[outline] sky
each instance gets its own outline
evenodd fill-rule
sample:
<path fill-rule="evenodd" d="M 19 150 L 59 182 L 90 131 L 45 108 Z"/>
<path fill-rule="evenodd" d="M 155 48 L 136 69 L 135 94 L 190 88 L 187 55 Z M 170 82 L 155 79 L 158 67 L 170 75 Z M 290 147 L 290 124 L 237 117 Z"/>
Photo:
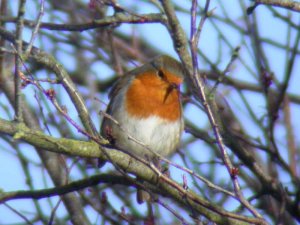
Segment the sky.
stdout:
<path fill-rule="evenodd" d="M 23 170 L 18 160 L 16 160 L 16 152 L 11 150 L 5 141 L 0 140 L 1 152 L 0 163 L 1 167 L 0 174 L 0 189 L 7 191 L 20 190 L 28 188 L 24 177 Z M 139 35 L 143 37 L 163 52 L 176 57 L 175 53 L 172 46 L 170 37 L 166 29 L 160 25 L 149 24 L 140 26 L 132 25 L 122 25 L 119 30 L 125 32 L 132 32 L 133 27 Z M 199 48 L 207 57 L 214 61 L 221 57 L 221 64 L 225 68 L 232 55 L 232 51 L 227 45 L 223 43 L 222 52 L 218 51 L 218 35 L 212 22 L 207 20 L 202 31 Z M 261 6 L 256 9 L 256 14 L 259 19 L 259 30 L 265 39 L 273 39 L 285 45 L 286 39 L 287 28 L 281 20 L 274 17 L 270 11 L 264 6 Z M 52 183 L 47 174 L 40 170 L 38 157 L 32 147 L 26 144 L 21 144 L 22 155 L 36 163 L 36 169 L 34 164 L 29 165 L 33 183 L 36 190 L 45 186 L 51 187 Z M 231 29 L 225 24 L 219 27 L 227 36 L 231 46 L 236 47 L 241 45 L 240 55 L 243 60 L 248 61 L 251 56 L 248 51 L 249 45 L 249 40 L 245 40 L 239 35 L 237 30 Z M 270 67 L 276 72 L 276 77 L 282 81 L 286 64 L 285 60 L 286 56 L 283 51 L 267 45 L 265 45 L 267 56 L 271 58 L 271 63 Z M 202 111 L 191 105 L 186 108 L 184 113 L 185 117 L 190 119 L 201 127 L 207 127 L 207 120 Z M 221 1 L 228 12 L 230 12 L 230 17 L 236 18 L 236 22 L 238 26 L 245 26 L 241 17 L 242 13 L 241 8 L 236 6 L 237 0 Z M 238 61 L 229 75 L 240 80 L 256 82 L 255 75 L 251 74 L 242 66 Z M 0 206 L 0 214 L 6 217 L 0 216 L 0 224 L 14 223 L 23 222 L 23 220 L 6 207 Z M 265 103 L 261 96 L 249 93 L 248 98 L 255 113 L 263 115 L 265 111 L 264 107 Z M 24 212 L 33 207 L 31 200 L 20 200 L 16 201 L 8 201 L 9 205 Z M 210 160 L 209 150 L 202 146 L 202 150 L 207 154 L 198 154 L 199 146 L 195 143 L 189 147 L 191 152 L 195 152 L 198 160 L 204 162 Z M 245 125 L 253 136 L 257 135 L 259 131 L 258 127 L 251 122 L 248 115 L 241 113 L 241 118 Z M 246 111 L 239 96 L 234 93 L 229 95 L 231 107 L 240 109 L 242 113 Z M 179 13 L 180 22 L 189 36 L 190 18 Z M 61 58 L 61 63 L 67 68 L 72 68 L 73 61 L 61 52 L 57 57 Z M 288 90 L 289 93 L 299 94 L 299 85 L 295 75 Z M 94 70 L 97 71 L 101 68 L 103 78 L 113 75 L 111 70 L 103 69 L 105 66 L 97 63 Z M 217 15 L 222 15 L 222 10 L 218 1 L 211 0 L 211 7 Z M 1 118 L 10 119 L 13 117 L 12 108 L 10 108 L 8 113 L 0 111 Z M 146 13 L 153 12 L 153 8 L 146 4 L 145 7 L 140 7 L 140 13 Z M 292 109 L 292 117 L 295 118 L 300 114 L 300 107 L 295 105 Z M 280 136 L 283 141 L 281 147 L 284 151 L 284 129 L 277 129 L 276 135 Z M 181 182 L 181 172 L 173 169 L 170 173 L 175 174 L 174 178 Z M 300 118 L 295 120 L 294 127 L 298 134 L 300 130 Z M 203 59 L 199 58 L 199 65 L 204 69 L 210 69 Z M 0 92 L 0 103 L 4 105 L 8 105 L 4 96 Z M 48 199 L 38 201 L 43 207 L 48 208 Z M 293 45 L 295 37 L 295 32 L 291 32 L 291 47 L 298 47 Z M 133 7 L 136 1 L 132 0 L 128 1 L 122 0 L 120 4 L 125 2 Z M 65 211 L 62 204 L 58 211 L 58 215 L 63 215 Z M 182 3 L 190 1 L 178 1 L 185 8 L 189 10 L 190 5 Z M 299 22 L 300 16 L 293 14 L 293 21 Z M 27 88 L 23 91 L 33 96 L 32 89 Z M 296 63 L 294 70 L 295 74 L 299 69 L 300 63 Z M 76 178 L 78 173 L 73 169 L 71 176 Z M 30 32 L 25 32 L 25 40 L 30 37 Z M 76 118 L 74 111 L 70 111 L 70 117 Z M 57 197 L 51 199 L 54 205 L 58 200 Z M 180 158 L 174 155 L 173 159 L 176 163 Z M 26 18 L 31 19 L 35 17 L 29 13 Z M 28 8 L 32 7 L 32 1 L 28 1 Z M 220 174 L 220 179 L 224 178 L 224 174 Z M 89 213 L 96 220 L 96 215 Z M 44 21 L 50 18 L 45 15 Z M 246 1 L 248 7 L 251 1 Z M 286 154 L 283 154 L 284 158 L 288 158 Z M 67 52 L 73 49 L 66 49 Z M 189 137 L 184 135 L 184 139 Z M 286 10 L 277 10 L 283 12 Z M 53 134 L 55 137 L 55 130 Z"/>

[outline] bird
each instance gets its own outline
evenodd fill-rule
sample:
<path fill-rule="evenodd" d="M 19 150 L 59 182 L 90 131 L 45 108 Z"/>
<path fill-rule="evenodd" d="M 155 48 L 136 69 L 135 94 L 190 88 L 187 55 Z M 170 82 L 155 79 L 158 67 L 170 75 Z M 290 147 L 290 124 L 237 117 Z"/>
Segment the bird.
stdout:
<path fill-rule="evenodd" d="M 180 93 L 180 86 L 184 79 L 184 70 L 180 62 L 167 55 L 161 55 L 156 57 L 149 62 L 139 67 L 132 70 L 118 79 L 111 89 L 109 96 L 110 100 L 106 112 L 111 118 L 104 116 L 101 128 L 101 134 L 117 147 L 134 155 L 150 161 L 156 162 L 157 156 L 168 157 L 175 153 L 180 143 L 181 136 L 184 126 L 182 107 Z M 143 195 L 138 192 L 137 201 L 141 203 L 148 200 L 143 199 Z M 129 135 L 135 139 L 129 138 Z M 113 120 L 117 121 L 117 125 Z"/>

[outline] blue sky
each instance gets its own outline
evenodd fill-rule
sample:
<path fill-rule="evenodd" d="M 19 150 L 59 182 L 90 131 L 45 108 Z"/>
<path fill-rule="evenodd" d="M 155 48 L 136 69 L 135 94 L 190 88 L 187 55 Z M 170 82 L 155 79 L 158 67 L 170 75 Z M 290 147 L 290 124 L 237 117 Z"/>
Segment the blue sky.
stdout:
<path fill-rule="evenodd" d="M 28 189 L 20 163 L 16 158 L 16 154 L 4 141 L 0 140 L 1 152 L 0 163 L 1 167 L 0 174 L 0 188 L 6 191 Z M 134 28 L 137 35 L 143 37 L 163 52 L 176 57 L 170 37 L 166 29 L 159 24 L 155 25 L 151 24 L 147 25 L 123 25 L 117 29 L 130 34 Z M 221 56 L 219 51 L 218 34 L 215 29 L 212 22 L 208 20 L 205 24 L 201 36 L 199 48 L 210 60 L 215 61 L 219 58 L 224 70 L 231 57 L 232 49 L 227 45 L 221 42 L 222 48 Z M 274 17 L 270 11 L 264 6 L 260 6 L 255 10 L 259 23 L 259 32 L 263 38 L 275 40 L 284 45 L 286 41 L 287 26 L 279 19 Z M 46 173 L 40 168 L 38 156 L 28 144 L 22 144 L 21 150 L 25 157 L 36 163 L 30 164 L 30 170 L 35 189 L 43 188 L 45 186 L 52 187 L 52 183 Z M 251 45 L 249 41 L 241 36 L 238 31 L 228 27 L 225 23 L 221 25 L 217 21 L 217 27 L 220 28 L 233 48 L 241 45 L 240 57 L 247 62 L 252 61 Z M 259 128 L 252 122 L 239 96 L 233 91 L 227 96 L 228 102 L 232 108 L 241 112 L 239 118 L 252 136 L 260 136 Z M 275 74 L 277 79 L 281 81 L 283 78 L 286 62 L 286 56 L 284 51 L 273 47 L 269 45 L 265 45 L 266 53 L 269 59 L 270 65 Z M 222 10 L 218 2 L 221 3 L 235 20 L 238 26 L 244 27 L 241 8 L 236 6 L 238 1 L 234 0 L 212 1 L 211 8 L 215 7 L 214 14 L 222 16 Z M 240 80 L 256 83 L 255 77 L 258 73 L 250 74 L 238 59 L 229 75 L 230 76 Z M 201 128 L 207 127 L 207 119 L 203 112 L 190 104 L 184 112 L 185 116 L 197 124 Z M 205 146 L 201 140 L 188 147 L 193 155 L 197 156 L 197 160 L 204 162 L 211 160 L 210 149 Z M 261 95 L 250 93 L 246 95 L 254 112 L 262 116 L 266 113 L 265 102 Z M 2 205 L 0 208 L 0 215 L 7 215 L 0 218 L 0 224 L 13 223 L 21 222 L 22 219 Z M 24 212 L 29 211 L 33 206 L 32 201 L 28 200 L 8 201 L 9 205 Z M 66 52 L 57 55 L 61 63 L 68 69 L 73 67 L 74 61 L 69 57 L 69 53 L 74 50 L 68 46 L 65 46 Z M 101 63 L 93 64 L 93 69 L 96 73 L 101 70 L 101 75 L 97 75 L 104 79 L 113 75 L 113 72 Z M 300 132 L 300 111 L 299 105 L 295 105 L 291 108 L 296 134 Z M 285 131 L 279 124 L 275 134 L 282 140 L 279 145 L 283 153 L 285 149 Z M 298 77 L 294 76 L 288 90 L 289 93 L 299 94 L 299 82 L 297 82 Z M 190 22 L 190 18 L 182 14 L 179 14 L 181 23 L 189 36 Z M 32 87 L 27 87 L 24 91 L 33 105 L 37 105 L 34 99 L 34 92 Z M 172 174 L 175 179 L 181 182 L 183 172 L 172 169 Z M 12 108 L 9 108 L 10 115 L 0 110 L 1 118 L 10 119 L 13 117 Z M 202 69 L 210 69 L 203 59 L 199 57 L 199 64 Z M 146 4 L 140 12 L 145 13 L 152 12 L 153 8 Z M 300 18 L 299 14 L 293 13 L 291 20 L 298 24 Z M 296 34 L 294 30 L 291 33 L 291 47 L 299 47 L 293 45 Z M 37 201 L 44 207 L 48 209 L 47 199 Z M 77 121 L 77 116 L 74 110 L 69 110 L 70 116 Z M 293 72 L 295 73 L 299 72 L 299 58 L 297 58 L 297 62 Z M 0 100 L 1 104 L 7 105 L 6 99 L 0 93 Z M 62 204 L 58 211 L 58 215 L 63 215 L 65 211 Z M 78 174 L 75 169 L 71 175 L 74 179 L 79 179 Z M 134 5 L 137 1 L 123 1 L 119 2 L 121 4 L 125 2 L 129 5 Z M 229 179 L 226 173 L 220 173 L 220 179 Z M 24 40 L 28 40 L 30 36 L 30 32 L 25 32 Z M 31 13 L 27 13 L 26 18 L 35 18 Z M 53 203 L 57 202 L 58 198 L 50 198 Z M 96 217 L 90 209 L 90 214 L 96 221 Z M 176 155 L 173 159 L 175 162 L 180 161 Z M 32 6 L 32 1 L 28 1 L 28 8 Z M 183 7 L 189 10 L 189 2 Z M 250 63 L 253 71 L 256 72 L 254 65 Z M 107 102 L 107 97 L 98 95 Z M 285 13 L 288 11 L 277 9 L 281 13 Z M 251 1 L 245 1 L 248 7 Z M 47 48 L 47 43 L 43 43 L 43 47 Z M 286 178 L 282 175 L 284 181 L 289 182 Z M 55 128 L 52 135 L 56 135 Z M 283 154 L 284 158 L 288 158 L 286 154 Z M 44 21 L 48 18 L 45 14 Z M 48 215 L 47 210 L 42 210 Z M 189 138 L 185 134 L 183 138 Z M 71 109 L 71 103 L 68 107 Z"/>

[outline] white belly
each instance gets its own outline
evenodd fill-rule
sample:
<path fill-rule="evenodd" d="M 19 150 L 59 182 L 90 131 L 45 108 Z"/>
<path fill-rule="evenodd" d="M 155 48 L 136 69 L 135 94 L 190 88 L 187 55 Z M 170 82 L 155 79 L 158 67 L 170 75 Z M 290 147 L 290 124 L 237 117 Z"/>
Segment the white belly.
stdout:
<path fill-rule="evenodd" d="M 172 122 L 161 119 L 155 116 L 142 119 L 138 118 L 129 117 L 125 111 L 120 112 L 113 116 L 120 124 L 124 131 L 123 131 L 117 126 L 111 123 L 113 137 L 115 138 L 116 144 L 119 147 L 127 151 L 135 154 L 142 157 L 145 157 L 145 155 L 152 156 L 153 153 L 141 145 L 132 140 L 129 139 L 128 136 L 129 135 L 149 147 L 152 151 L 157 153 L 163 156 L 168 156 L 172 154 L 176 149 L 180 141 L 180 138 L 183 127 L 183 124 L 181 120 L 179 120 Z"/>
<path fill-rule="evenodd" d="M 163 156 L 169 156 L 176 151 L 179 144 L 182 131 L 184 126 L 183 123 L 183 119 L 176 120 L 171 122 L 160 118 L 156 116 L 153 116 L 146 118 L 129 117 L 126 111 L 123 103 L 124 93 L 120 93 L 115 99 L 116 100 L 112 106 L 112 109 L 110 113 L 112 117 L 118 121 L 122 128 L 121 128 L 114 123 L 108 119 L 105 120 L 104 127 L 108 127 L 112 132 L 112 137 L 114 138 L 116 145 L 120 148 L 124 150 L 135 154 L 146 159 L 146 155 L 153 157 L 153 153 L 143 146 L 130 139 L 128 136 L 130 136 L 134 138 L 138 141 L 149 147 L 152 151 L 157 153 Z"/>

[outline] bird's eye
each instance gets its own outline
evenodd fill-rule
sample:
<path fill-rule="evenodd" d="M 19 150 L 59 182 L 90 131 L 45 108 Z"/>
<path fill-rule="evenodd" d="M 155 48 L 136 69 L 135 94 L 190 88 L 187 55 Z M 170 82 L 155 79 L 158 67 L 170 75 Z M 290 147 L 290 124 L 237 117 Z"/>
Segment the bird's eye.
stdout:
<path fill-rule="evenodd" d="M 164 72 L 162 70 L 158 70 L 157 74 L 160 78 L 164 78 L 165 76 Z"/>

